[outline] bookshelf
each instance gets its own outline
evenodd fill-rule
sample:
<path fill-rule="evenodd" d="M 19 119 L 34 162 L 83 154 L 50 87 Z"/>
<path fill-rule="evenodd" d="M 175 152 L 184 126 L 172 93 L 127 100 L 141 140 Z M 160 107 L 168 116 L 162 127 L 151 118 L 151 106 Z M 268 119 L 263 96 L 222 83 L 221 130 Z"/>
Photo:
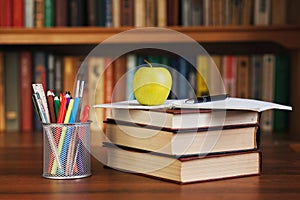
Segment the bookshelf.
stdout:
<path fill-rule="evenodd" d="M 202 26 L 192 27 L 166 27 L 168 28 L 183 33 L 201 43 L 221 43 L 244 42 L 272 42 L 282 46 L 287 49 L 300 49 L 300 43 L 299 39 L 300 31 L 300 26 L 290 25 L 286 26 L 280 25 L 278 26 L 232 26 L 206 27 Z M 68 45 L 97 44 L 114 35 L 133 28 L 133 27 L 110 28 L 96 27 L 66 27 L 62 28 L 35 28 L 31 29 L 27 28 L 4 28 L 0 29 L 0 45 Z M 128 43 L 153 42 L 153 43 L 160 42 L 185 42 L 183 41 L 173 41 L 169 39 L 168 35 L 163 35 L 163 37 L 159 31 L 152 31 L 151 35 L 155 34 L 160 37 L 155 37 L 155 41 L 152 36 L 151 39 L 147 39 L 147 35 L 145 35 L 141 38 L 134 34 L 125 42 Z"/>
<path fill-rule="evenodd" d="M 296 134 L 300 129 L 297 125 L 297 119 L 300 114 L 300 95 L 296 92 L 300 90 L 299 74 L 300 66 L 300 43 L 299 39 L 300 31 L 300 26 L 296 25 L 282 25 L 278 26 L 230 26 L 226 27 L 222 26 L 216 27 L 167 27 L 173 30 L 178 31 L 192 38 L 201 44 L 204 43 L 209 47 L 210 45 L 218 47 L 218 45 L 228 46 L 229 51 L 233 44 L 237 44 L 240 49 L 246 43 L 245 49 L 249 44 L 260 45 L 266 43 L 271 43 L 264 48 L 269 52 L 272 52 L 272 44 L 281 48 L 286 52 L 290 53 L 292 60 L 290 86 L 291 84 L 290 95 L 290 102 L 293 107 L 293 111 L 289 114 L 290 118 L 289 126 L 291 134 Z M 4 51 L 18 46 L 22 48 L 26 47 L 31 48 L 44 48 L 48 46 L 55 46 L 55 49 L 60 48 L 64 49 L 66 45 L 70 47 L 79 46 L 91 46 L 87 50 L 114 35 L 133 28 L 133 27 L 108 28 L 98 27 L 61 27 L 59 28 L 4 28 L 0 29 L 0 49 Z M 177 42 L 186 42 L 174 39 L 170 39 L 169 35 L 161 35 L 160 30 L 151 32 L 152 36 L 151 39 L 147 39 L 147 35 L 141 38 L 134 34 L 125 41 L 120 41 L 120 43 L 129 44 L 144 42 L 147 43 L 159 43 L 164 42 L 168 43 Z M 251 49 L 247 51 L 253 51 Z"/>

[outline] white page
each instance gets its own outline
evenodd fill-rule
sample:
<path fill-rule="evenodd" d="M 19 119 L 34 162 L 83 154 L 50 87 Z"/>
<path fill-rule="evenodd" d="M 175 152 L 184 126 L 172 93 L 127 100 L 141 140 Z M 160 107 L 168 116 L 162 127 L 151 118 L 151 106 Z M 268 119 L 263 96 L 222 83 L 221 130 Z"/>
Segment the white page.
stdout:
<path fill-rule="evenodd" d="M 140 104 L 135 100 L 118 102 L 114 103 L 93 105 L 94 108 L 104 108 L 125 109 L 148 109 L 171 108 L 177 108 L 200 109 L 214 109 L 247 110 L 260 112 L 272 109 L 292 110 L 292 107 L 269 102 L 261 101 L 252 99 L 234 98 L 230 97 L 224 100 L 202 103 L 185 103 L 185 99 L 183 100 L 167 100 L 164 104 L 156 106 L 145 106 Z"/>

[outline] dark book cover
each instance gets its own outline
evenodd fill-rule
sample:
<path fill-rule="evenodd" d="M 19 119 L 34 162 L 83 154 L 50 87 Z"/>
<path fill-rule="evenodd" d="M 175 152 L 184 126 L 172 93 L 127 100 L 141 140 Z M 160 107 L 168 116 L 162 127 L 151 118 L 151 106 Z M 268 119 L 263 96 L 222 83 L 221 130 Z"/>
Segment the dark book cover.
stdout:
<path fill-rule="evenodd" d="M 134 26 L 134 0 L 121 0 L 121 26 Z"/>
<path fill-rule="evenodd" d="M 20 88 L 19 67 L 19 56 L 17 52 L 5 52 L 5 58 L 4 56 L 5 64 L 5 78 L 5 91 L 5 99 L 6 105 L 5 103 L 6 117 L 6 131 L 11 132 L 19 131 L 20 129 Z"/>
<path fill-rule="evenodd" d="M 68 0 L 55 0 L 55 26 L 59 26 L 57 27 L 63 26 L 67 26 L 68 24 L 68 14 L 69 10 L 67 6 L 68 2 Z"/>
<path fill-rule="evenodd" d="M 179 0 L 167 0 L 167 25 L 170 26 L 178 26 L 179 24 L 179 19 L 178 21 L 179 15 Z"/>
<path fill-rule="evenodd" d="M 69 16 L 68 19 L 69 26 L 84 26 L 86 25 L 85 20 L 85 14 L 86 16 L 85 9 L 85 1 L 81 0 L 69 0 L 68 3 Z"/>
<path fill-rule="evenodd" d="M 96 0 L 95 7 L 96 5 L 95 13 L 96 11 L 96 26 L 98 26 L 105 27 L 106 25 L 106 11 L 107 13 L 106 6 L 106 0 Z"/>

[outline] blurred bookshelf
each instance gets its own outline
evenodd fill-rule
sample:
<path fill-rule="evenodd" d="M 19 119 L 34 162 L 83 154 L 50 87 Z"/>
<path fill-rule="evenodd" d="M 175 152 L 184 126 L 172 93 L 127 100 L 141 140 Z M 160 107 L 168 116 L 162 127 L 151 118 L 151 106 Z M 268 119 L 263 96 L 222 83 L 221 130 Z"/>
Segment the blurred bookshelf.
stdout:
<path fill-rule="evenodd" d="M 174 30 L 184 34 L 198 42 L 211 54 L 228 55 L 228 54 L 239 55 L 241 52 L 246 55 L 259 54 L 289 54 L 291 59 L 289 84 L 289 104 L 293 106 L 293 111 L 289 113 L 289 127 L 288 131 L 292 134 L 296 134 L 300 130 L 297 120 L 300 113 L 300 85 L 298 76 L 300 73 L 300 30 L 299 13 L 297 9 L 300 1 L 290 0 L 286 4 L 286 19 L 285 23 L 273 24 L 270 22 L 264 25 L 254 24 L 254 17 L 246 24 L 233 24 L 228 25 L 213 23 L 206 25 L 204 23 L 199 25 L 191 24 L 185 25 L 182 13 L 177 13 L 179 21 L 173 25 L 166 23 L 162 25 L 154 24 L 155 27 L 166 28 Z M 46 26 L 34 26 L 30 27 L 20 26 L 4 26 L 0 24 L 0 52 L 15 51 L 20 52 L 26 50 L 32 52 L 39 51 L 43 51 L 48 54 L 69 55 L 75 55 L 86 56 L 95 46 L 118 33 L 136 28 L 151 26 L 146 24 L 137 26 L 133 25 L 129 26 L 125 24 L 117 26 L 113 24 L 109 26 L 105 25 L 90 25 L 87 18 L 87 23 L 80 25 L 73 25 L 58 26 L 54 25 Z M 144 32 L 142 37 L 134 33 L 124 40 L 116 42 L 110 45 L 133 45 L 136 43 L 164 43 L 168 44 L 177 43 L 184 43 L 187 41 L 171 37 L 167 34 L 162 34 L 160 29 L 153 29 L 153 32 Z M 183 5 L 185 1 L 178 0 L 179 5 Z M 230 1 L 220 0 L 222 3 Z M 147 34 L 152 34 L 149 38 Z M 279 0 L 273 0 L 275 3 Z"/>

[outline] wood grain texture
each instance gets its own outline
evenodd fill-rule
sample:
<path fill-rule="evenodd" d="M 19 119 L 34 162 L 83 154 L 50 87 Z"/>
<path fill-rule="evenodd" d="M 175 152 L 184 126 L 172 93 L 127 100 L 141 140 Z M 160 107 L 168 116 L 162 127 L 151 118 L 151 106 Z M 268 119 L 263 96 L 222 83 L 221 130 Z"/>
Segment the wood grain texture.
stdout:
<path fill-rule="evenodd" d="M 294 26 L 234 26 L 226 27 L 222 26 L 212 27 L 168 27 L 171 29 L 185 34 L 198 42 L 206 42 L 210 43 L 223 42 L 273 42 L 281 45 L 289 49 L 300 49 L 300 40 L 298 40 L 300 30 L 300 26 Z M 37 45 L 42 44 L 60 45 L 75 44 L 99 44 L 110 37 L 127 30 L 130 30 L 134 27 L 108 28 L 90 27 L 80 28 L 72 27 L 62 28 L 39 28 L 33 29 L 13 28 L 0 29 L 0 44 L 33 44 Z M 153 43 L 158 42 L 162 43 L 181 42 L 187 42 L 187 40 L 177 34 L 167 33 L 163 32 L 159 29 L 152 29 L 152 31 L 144 33 L 143 37 L 139 37 L 143 30 L 139 30 L 139 32 L 134 32 L 111 42 L 116 43 Z"/>
<path fill-rule="evenodd" d="M 199 183 L 184 185 L 179 185 L 150 178 L 121 172 L 106 168 L 99 162 L 95 159 L 92 159 L 92 176 L 87 178 L 71 180 L 53 180 L 42 178 L 42 133 L 30 133 L 26 134 L 14 133 L 1 133 L 0 138 L 0 199 L 65 199 L 63 198 L 81 199 L 185 199 L 224 199 L 299 199 L 300 195 L 300 165 L 299 154 L 291 148 L 291 144 L 299 144 L 300 140 L 288 140 L 285 135 L 263 133 L 261 147 L 263 158 L 262 172 L 261 176 L 255 176 Z"/>

